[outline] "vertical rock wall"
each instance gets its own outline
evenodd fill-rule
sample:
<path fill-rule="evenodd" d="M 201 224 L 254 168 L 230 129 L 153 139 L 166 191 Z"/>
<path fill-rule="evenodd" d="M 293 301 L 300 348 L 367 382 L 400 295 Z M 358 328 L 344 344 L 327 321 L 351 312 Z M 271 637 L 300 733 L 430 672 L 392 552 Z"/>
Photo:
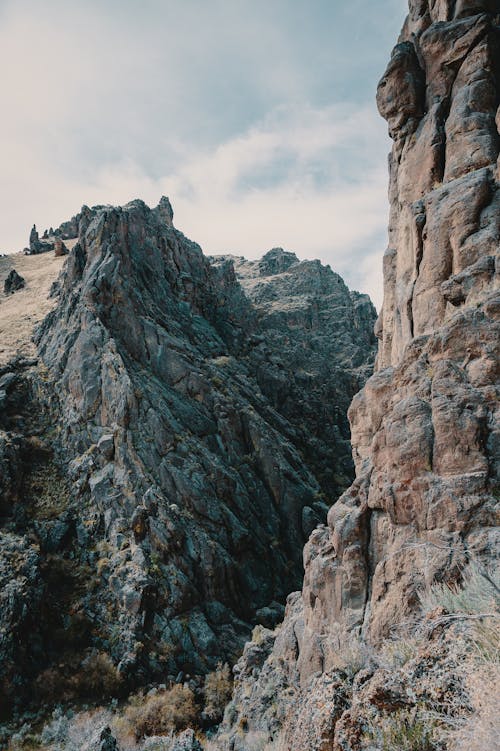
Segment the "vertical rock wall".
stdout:
<path fill-rule="evenodd" d="M 353 629 L 375 645 L 416 615 L 419 608 L 418 591 L 434 581 L 459 581 L 463 567 L 474 555 L 491 563 L 498 550 L 498 482 L 500 437 L 498 359 L 500 339 L 498 265 L 500 233 L 500 195 L 498 182 L 500 71 L 500 2 L 410 0 L 408 17 L 378 89 L 377 102 L 394 142 L 389 162 L 390 200 L 389 248 L 384 257 L 384 305 L 375 329 L 380 342 L 376 371 L 352 403 L 349 413 L 356 473 L 355 482 L 330 509 L 327 525 L 314 530 L 304 550 L 305 575 L 302 594 L 290 596 L 286 619 L 280 631 L 248 646 L 238 666 L 234 705 L 250 729 L 274 735 L 284 722 L 295 749 L 351 749 L 351 745 L 332 745 L 334 726 L 347 702 L 335 692 L 335 666 L 338 662 L 339 634 Z M 274 711 L 265 697 L 274 690 L 282 697 Z M 228 729 L 235 749 L 247 749 Z"/>
<path fill-rule="evenodd" d="M 360 626 L 370 640 L 378 641 L 416 609 L 418 589 L 435 578 L 453 578 L 472 552 L 489 557 L 494 553 L 499 436 L 498 405 L 498 354 L 499 330 L 498 255 L 500 216 L 498 177 L 499 32 L 496 14 L 500 3 L 410 2 L 410 14 L 378 89 L 377 100 L 394 142 L 390 160 L 390 203 L 389 249 L 384 260 L 385 303 L 376 329 L 381 342 L 376 372 L 350 406 L 357 481 L 330 510 L 328 526 L 315 531 L 305 549 L 304 599 L 306 635 L 299 660 L 304 677 L 324 663 L 328 630 L 340 622 L 349 627 Z"/>

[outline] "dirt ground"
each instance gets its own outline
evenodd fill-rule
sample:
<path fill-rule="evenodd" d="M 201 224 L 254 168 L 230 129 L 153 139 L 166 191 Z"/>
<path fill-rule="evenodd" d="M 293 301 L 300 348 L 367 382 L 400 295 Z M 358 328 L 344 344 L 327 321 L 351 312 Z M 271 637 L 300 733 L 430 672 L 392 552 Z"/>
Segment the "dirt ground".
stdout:
<path fill-rule="evenodd" d="M 55 304 L 55 300 L 47 298 L 52 284 L 58 276 L 67 257 L 57 257 L 51 252 L 30 256 L 21 253 L 0 257 L 0 367 L 17 354 L 29 357 L 36 355 L 35 347 L 31 339 L 34 326 L 41 322 Z M 6 296 L 4 292 L 4 282 L 11 269 L 15 269 L 25 280 L 26 284 L 25 288 Z M 65 241 L 69 247 L 71 241 Z"/>

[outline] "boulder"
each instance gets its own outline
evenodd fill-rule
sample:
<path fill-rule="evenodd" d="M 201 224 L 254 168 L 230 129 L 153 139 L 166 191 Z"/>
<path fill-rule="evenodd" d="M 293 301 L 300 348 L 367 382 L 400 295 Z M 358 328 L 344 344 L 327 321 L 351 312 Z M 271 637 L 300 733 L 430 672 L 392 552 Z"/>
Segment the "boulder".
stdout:
<path fill-rule="evenodd" d="M 26 282 L 24 278 L 14 269 L 12 269 L 5 280 L 4 285 L 4 290 L 5 294 L 11 294 L 25 287 Z"/>

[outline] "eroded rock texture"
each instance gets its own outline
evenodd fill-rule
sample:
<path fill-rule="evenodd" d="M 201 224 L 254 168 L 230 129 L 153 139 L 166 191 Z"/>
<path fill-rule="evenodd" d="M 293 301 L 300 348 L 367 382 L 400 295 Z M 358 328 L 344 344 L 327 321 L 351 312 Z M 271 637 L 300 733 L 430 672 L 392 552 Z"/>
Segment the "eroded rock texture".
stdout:
<path fill-rule="evenodd" d="M 292 695 L 285 721 L 290 749 L 355 749 L 356 743 L 334 741 L 336 718 L 342 714 L 342 702 L 327 685 L 339 651 L 339 633 L 357 628 L 369 642 L 377 644 L 418 610 L 418 590 L 435 580 L 454 581 L 472 555 L 491 561 L 498 549 L 499 400 L 498 359 L 500 295 L 498 288 L 498 249 L 500 236 L 499 145 L 500 3 L 410 0 L 410 11 L 399 42 L 379 86 L 377 100 L 394 142 L 390 160 L 390 205 L 389 248 L 384 259 L 385 302 L 376 329 L 380 342 L 376 373 L 354 399 L 349 412 L 357 480 L 329 511 L 328 525 L 314 530 L 304 551 L 305 576 L 301 598 L 294 598 L 280 633 L 268 638 L 277 642 L 254 675 L 257 689 L 248 678 L 237 680 L 234 716 L 225 726 L 233 729 L 248 714 L 248 729 L 275 735 L 281 720 L 266 702 L 266 686 L 279 683 L 282 695 Z M 249 646 L 238 668 L 239 676 L 251 671 Z M 230 733 L 234 749 L 245 749 L 245 739 Z M 325 709 L 320 719 L 314 704 Z"/>
<path fill-rule="evenodd" d="M 19 537 L 18 546 L 33 544 L 31 571 L 40 566 L 44 605 L 41 616 L 29 612 L 38 599 L 27 597 L 27 617 L 39 622 L 33 640 L 31 684 L 43 699 L 45 686 L 56 683 L 53 699 L 76 694 L 73 675 L 86 677 L 88 666 L 108 655 L 117 667 L 122 686 L 175 677 L 179 671 L 197 675 L 238 654 L 256 621 L 272 626 L 282 618 L 287 591 L 301 584 L 303 543 L 354 475 L 346 413 L 348 402 L 369 376 L 375 355 L 374 310 L 367 297 L 350 292 L 336 273 L 316 262 L 303 262 L 277 248 L 258 262 L 204 257 L 199 247 L 174 228 L 171 204 L 165 197 L 153 211 L 139 200 L 122 207 L 85 207 L 77 217 L 79 238 L 54 289 L 59 302 L 35 335 L 43 364 L 14 377 L 5 399 L 12 421 L 0 457 L 11 468 L 16 434 L 21 444 L 20 466 L 3 493 L 4 530 Z M 23 702 L 22 679 L 17 688 L 10 683 L 5 692 Z"/>

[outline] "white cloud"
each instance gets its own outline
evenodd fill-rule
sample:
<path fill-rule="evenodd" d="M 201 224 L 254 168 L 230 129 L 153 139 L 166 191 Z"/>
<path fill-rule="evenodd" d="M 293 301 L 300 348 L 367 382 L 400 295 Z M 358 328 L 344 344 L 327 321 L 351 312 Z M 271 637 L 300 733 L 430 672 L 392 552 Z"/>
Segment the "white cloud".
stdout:
<path fill-rule="evenodd" d="M 0 186 L 0 251 L 15 251 L 24 245 L 32 222 L 42 227 L 56 224 L 77 212 L 83 203 L 123 203 L 137 196 L 154 204 L 163 192 L 172 198 L 177 226 L 210 253 L 233 251 L 255 257 L 274 245 L 282 245 L 304 257 L 319 257 L 341 273 L 350 285 L 368 291 L 380 305 L 381 255 L 385 244 L 386 204 L 385 126 L 378 118 L 371 98 L 367 103 L 359 93 L 361 84 L 371 92 L 396 33 L 366 0 L 356 0 L 355 8 L 320 0 L 314 9 L 307 1 L 266 3 L 261 0 L 215 1 L 209 5 L 199 0 L 147 0 L 143 3 L 52 0 L 43 4 L 30 0 L 0 0 L 0 64 L 4 73 L 0 127 L 2 182 Z M 379 0 L 393 13 L 405 0 Z M 379 23 L 375 41 L 369 36 L 372 19 Z M 355 34 L 351 36 L 353 14 L 360 19 Z M 380 41 L 383 32 L 391 42 Z"/>

